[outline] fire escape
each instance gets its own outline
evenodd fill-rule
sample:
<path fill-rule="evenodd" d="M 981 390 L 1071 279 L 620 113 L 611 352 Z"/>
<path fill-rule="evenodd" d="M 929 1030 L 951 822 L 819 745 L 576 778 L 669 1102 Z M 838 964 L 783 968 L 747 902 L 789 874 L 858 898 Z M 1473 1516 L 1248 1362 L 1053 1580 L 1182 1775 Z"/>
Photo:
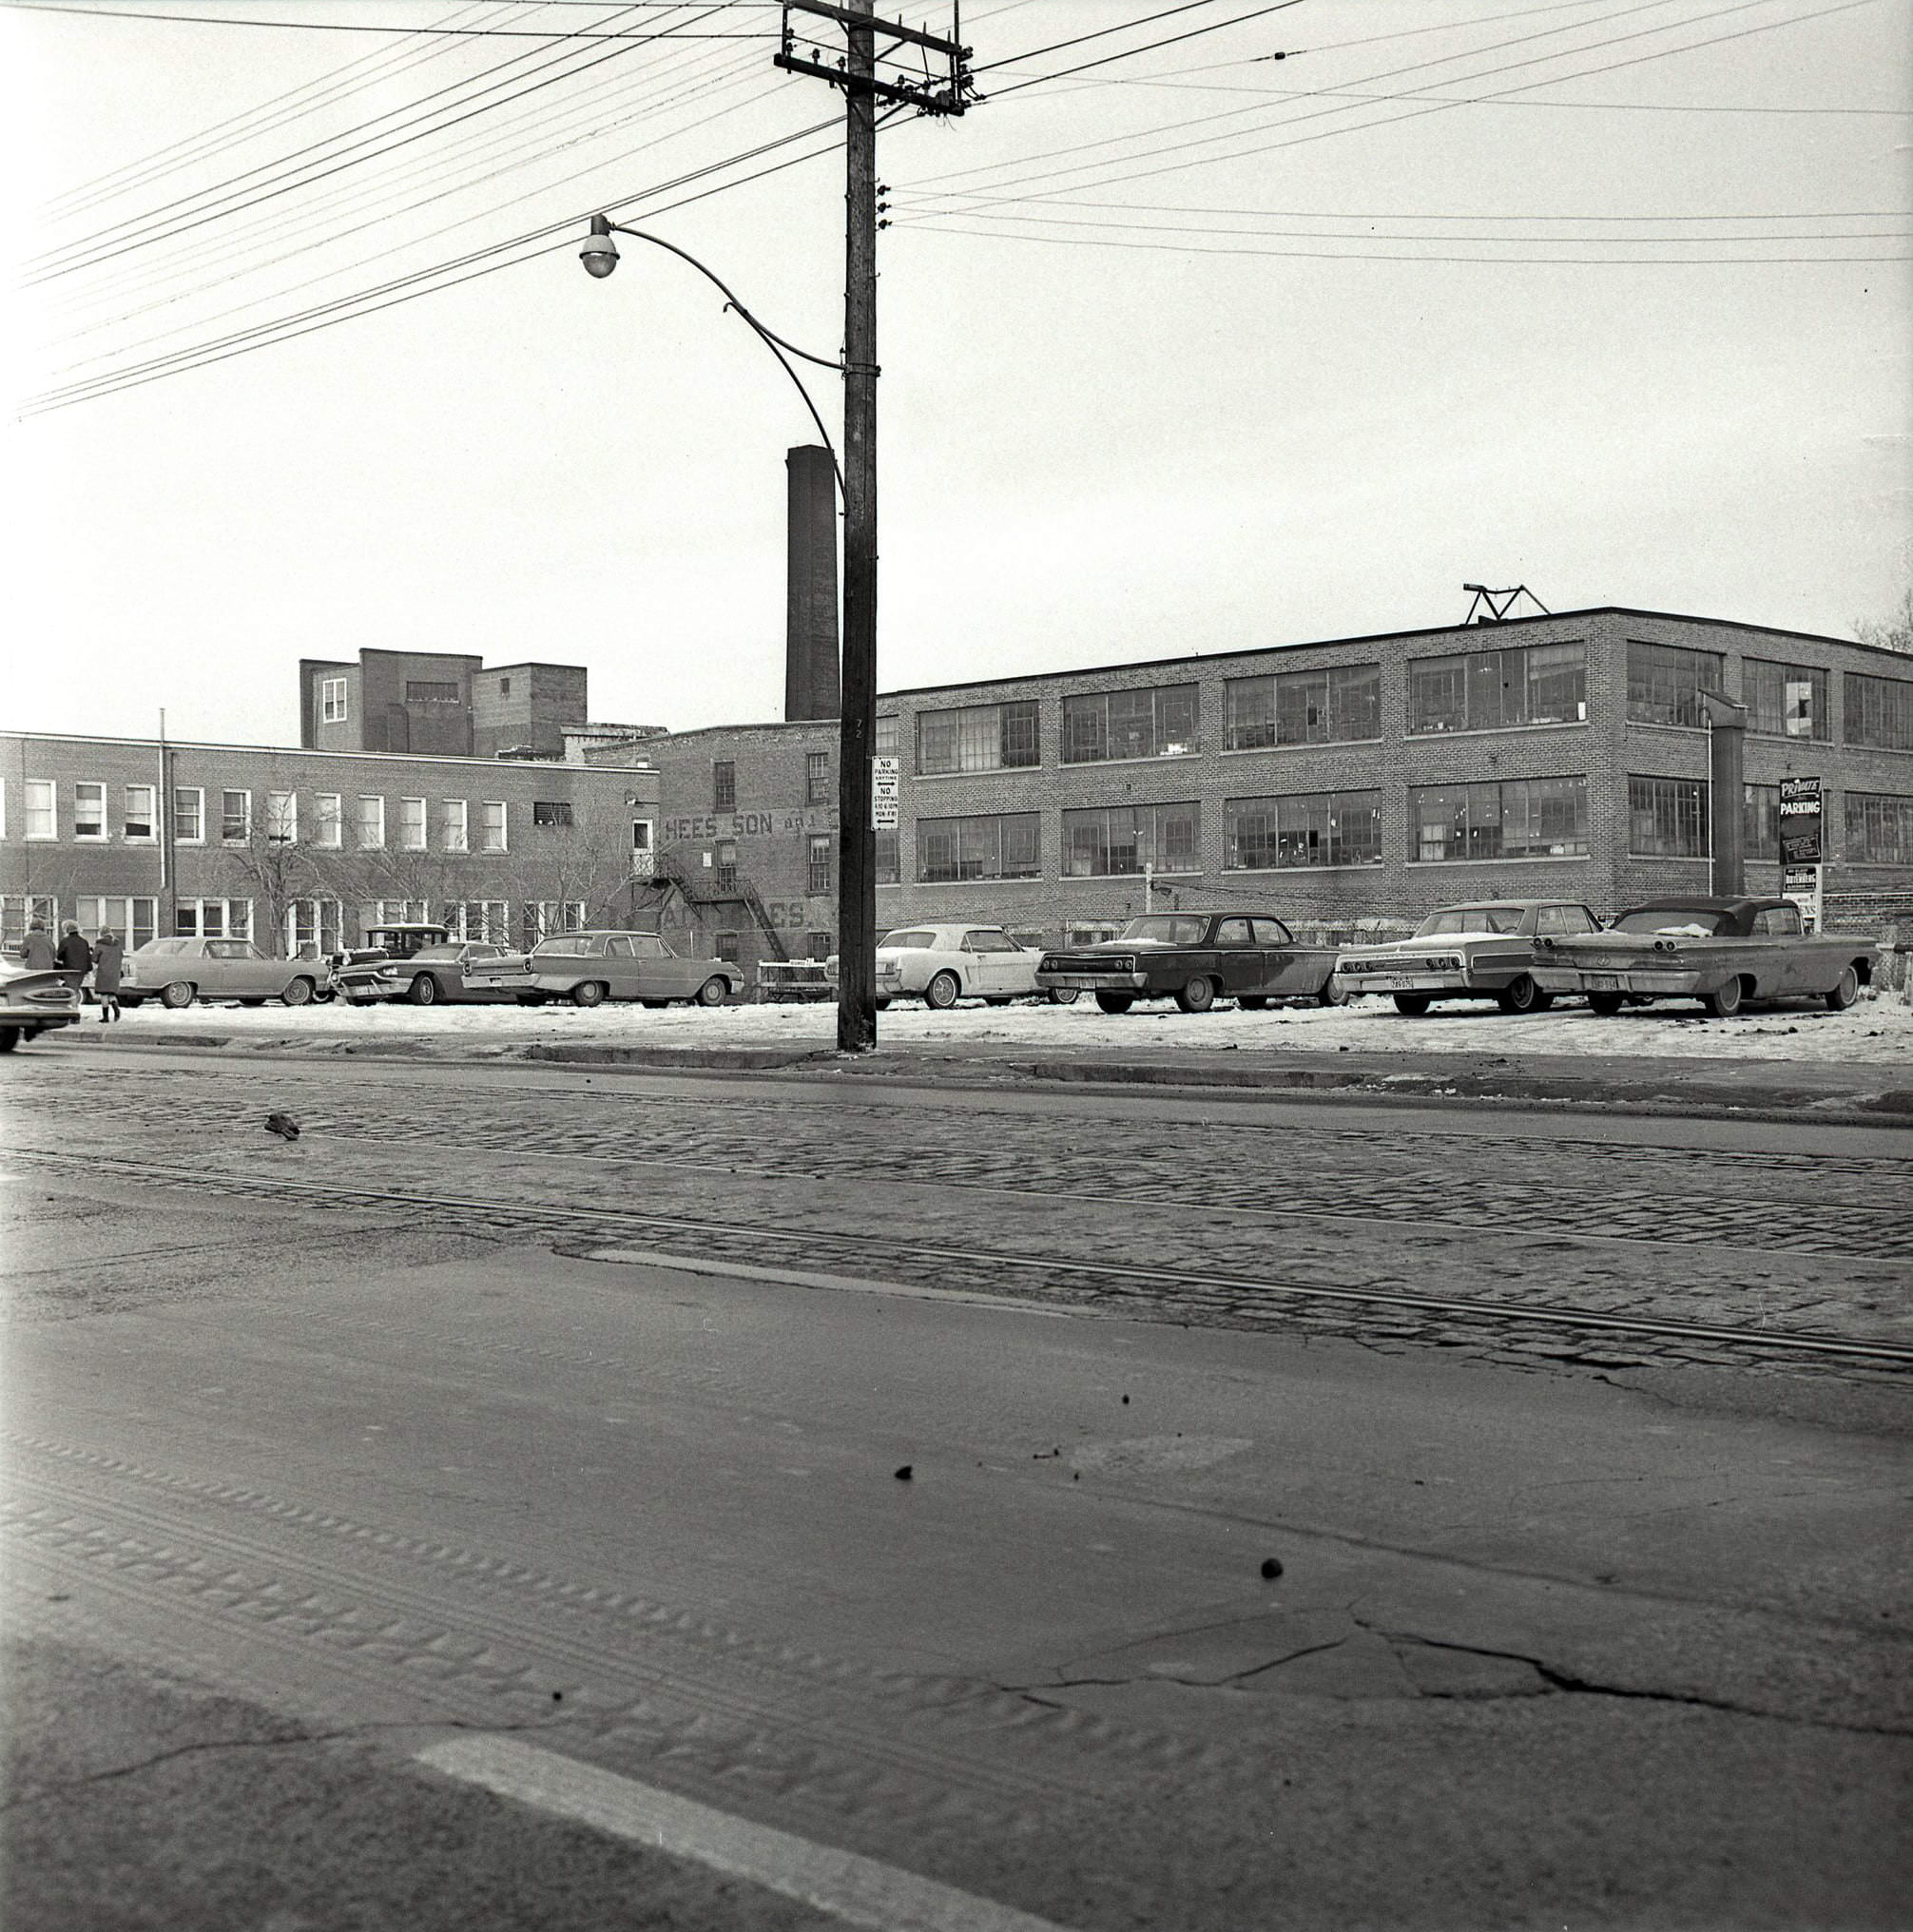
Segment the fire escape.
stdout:
<path fill-rule="evenodd" d="M 715 890 L 700 890 L 694 879 L 674 857 L 660 853 L 649 884 L 658 895 L 661 907 L 674 891 L 694 914 L 704 914 L 710 908 L 743 905 L 756 930 L 762 935 L 767 956 L 782 963 L 790 956 L 757 889 L 747 877 L 738 873 L 732 882 L 721 882 Z"/>

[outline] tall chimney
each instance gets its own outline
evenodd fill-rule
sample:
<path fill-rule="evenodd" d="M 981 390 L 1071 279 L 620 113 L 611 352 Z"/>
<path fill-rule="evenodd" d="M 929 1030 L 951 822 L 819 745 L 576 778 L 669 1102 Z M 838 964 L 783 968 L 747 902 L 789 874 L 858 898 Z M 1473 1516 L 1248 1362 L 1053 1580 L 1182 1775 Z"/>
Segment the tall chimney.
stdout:
<path fill-rule="evenodd" d="M 825 447 L 804 446 L 788 450 L 787 590 L 785 721 L 834 719 L 841 715 L 836 472 L 832 454 Z"/>

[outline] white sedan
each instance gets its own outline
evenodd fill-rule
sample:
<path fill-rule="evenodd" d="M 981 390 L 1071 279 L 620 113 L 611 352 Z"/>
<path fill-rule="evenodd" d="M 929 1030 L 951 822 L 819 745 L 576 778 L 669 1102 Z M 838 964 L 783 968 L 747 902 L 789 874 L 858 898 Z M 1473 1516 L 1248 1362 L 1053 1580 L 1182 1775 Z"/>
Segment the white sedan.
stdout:
<path fill-rule="evenodd" d="M 963 996 L 978 997 L 991 1004 L 1005 1005 L 1019 996 L 1043 995 L 1055 1004 L 1072 1003 L 1077 996 L 1073 989 L 1044 994 L 1034 977 L 1043 949 L 1025 947 L 1000 926 L 934 923 L 899 928 L 880 938 L 876 955 L 876 996 L 879 1010 L 897 997 L 921 997 L 930 1008 L 948 1009 Z"/>

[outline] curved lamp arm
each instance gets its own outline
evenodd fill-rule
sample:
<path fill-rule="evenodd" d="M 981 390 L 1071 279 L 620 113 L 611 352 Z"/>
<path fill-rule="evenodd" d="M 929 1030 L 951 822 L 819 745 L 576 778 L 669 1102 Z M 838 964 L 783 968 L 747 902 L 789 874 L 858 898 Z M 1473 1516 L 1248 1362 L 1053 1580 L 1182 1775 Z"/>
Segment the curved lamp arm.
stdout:
<path fill-rule="evenodd" d="M 686 261 L 714 284 L 725 298 L 725 308 L 738 314 L 773 353 L 800 393 L 831 457 L 841 495 L 845 488 L 835 447 L 811 396 L 788 358 L 792 356 L 842 375 L 841 362 L 813 355 L 788 342 L 760 322 L 717 275 L 686 250 L 657 236 L 612 222 L 602 214 L 590 218 L 590 234 L 580 255 L 589 272 L 602 280 L 616 266 L 618 252 L 611 234 L 622 234 L 659 246 Z"/>

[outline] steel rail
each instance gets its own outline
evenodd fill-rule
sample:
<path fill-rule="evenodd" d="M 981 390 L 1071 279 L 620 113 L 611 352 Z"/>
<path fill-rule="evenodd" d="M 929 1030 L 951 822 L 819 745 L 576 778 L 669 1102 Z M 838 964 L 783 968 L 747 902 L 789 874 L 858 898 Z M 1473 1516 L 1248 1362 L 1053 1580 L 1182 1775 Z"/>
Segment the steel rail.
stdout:
<path fill-rule="evenodd" d="M 725 1236 L 854 1246 L 860 1253 L 887 1252 L 900 1259 L 990 1265 L 1029 1272 L 1070 1273 L 1169 1287 L 1244 1290 L 1298 1302 L 1322 1301 L 1356 1307 L 1390 1308 L 1427 1316 L 1457 1316 L 1615 1335 L 1750 1347 L 1802 1355 L 1846 1358 L 1896 1368 L 1913 1368 L 1913 1345 L 1848 1339 L 1809 1331 L 1755 1329 L 1614 1315 L 1560 1304 L 1519 1304 L 1477 1298 L 1438 1297 L 1400 1291 L 1322 1285 L 1284 1280 L 956 1247 L 874 1234 L 841 1234 L 780 1223 L 708 1220 L 678 1214 L 575 1204 L 552 1206 L 358 1187 L 279 1177 L 256 1179 L 99 1155 L 15 1146 L 0 1150 L 0 1158 L 126 1178 L 148 1178 L 238 1195 L 292 1195 L 324 1202 L 411 1209 L 448 1209 L 493 1219 L 658 1228 L 683 1236 Z M 709 1263 L 705 1252 L 685 1257 Z"/>

